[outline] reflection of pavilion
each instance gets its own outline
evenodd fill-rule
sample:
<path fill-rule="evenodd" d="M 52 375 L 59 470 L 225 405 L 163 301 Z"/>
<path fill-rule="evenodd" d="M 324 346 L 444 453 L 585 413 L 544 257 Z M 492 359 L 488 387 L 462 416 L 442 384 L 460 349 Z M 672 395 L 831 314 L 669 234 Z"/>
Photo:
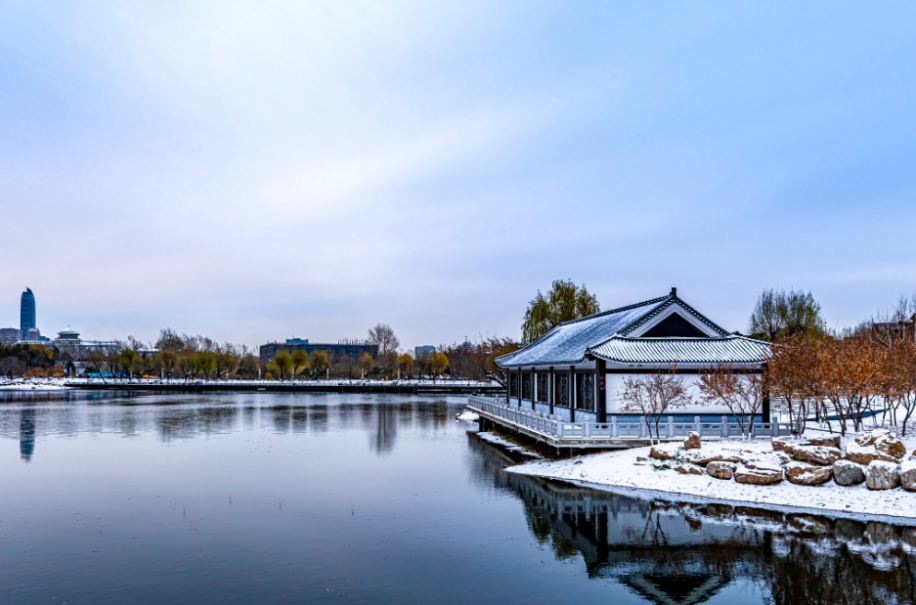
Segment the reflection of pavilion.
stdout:
<path fill-rule="evenodd" d="M 473 472 L 492 481 L 497 488 L 515 494 L 523 501 L 530 531 L 541 544 L 550 547 L 558 559 L 583 558 L 589 577 L 609 579 L 624 585 L 647 601 L 660 605 L 684 605 L 705 602 L 733 581 L 748 581 L 759 585 L 775 605 L 851 603 L 873 605 L 916 601 L 916 586 L 911 571 L 916 568 L 916 527 L 826 517 L 723 504 L 679 504 L 661 501 L 644 501 L 545 480 L 502 472 L 504 467 L 518 462 L 497 448 L 470 435 L 470 447 L 475 450 Z"/>
<path fill-rule="evenodd" d="M 743 559 L 756 558 L 756 554 L 735 559 L 733 549 L 726 549 L 729 555 L 724 560 L 707 546 L 707 540 L 692 534 L 682 520 L 673 518 L 654 508 L 651 503 L 514 474 L 503 474 L 506 484 L 514 488 L 528 509 L 532 530 L 539 539 L 546 541 L 548 531 L 556 550 L 558 542 L 569 544 L 582 555 L 590 577 L 613 579 L 628 587 L 649 601 L 661 605 L 691 605 L 705 602 L 731 581 L 733 567 Z M 745 549 L 758 549 L 759 545 L 747 543 Z"/>

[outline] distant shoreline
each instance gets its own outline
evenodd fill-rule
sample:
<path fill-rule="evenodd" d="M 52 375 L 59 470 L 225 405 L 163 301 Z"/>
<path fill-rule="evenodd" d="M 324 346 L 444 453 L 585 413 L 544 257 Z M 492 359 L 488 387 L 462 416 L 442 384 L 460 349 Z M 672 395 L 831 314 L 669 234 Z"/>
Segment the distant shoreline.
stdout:
<path fill-rule="evenodd" d="M 477 383 L 469 381 L 441 381 L 434 383 L 430 381 L 355 381 L 351 382 L 337 381 L 308 381 L 290 382 L 268 381 L 209 381 L 187 382 L 107 381 L 109 382 L 70 381 L 62 383 L 65 388 L 85 390 L 184 392 L 274 392 L 297 393 L 367 393 L 390 394 L 451 394 L 458 395 L 479 393 L 498 394 L 505 392 L 504 386 L 493 383 Z"/>

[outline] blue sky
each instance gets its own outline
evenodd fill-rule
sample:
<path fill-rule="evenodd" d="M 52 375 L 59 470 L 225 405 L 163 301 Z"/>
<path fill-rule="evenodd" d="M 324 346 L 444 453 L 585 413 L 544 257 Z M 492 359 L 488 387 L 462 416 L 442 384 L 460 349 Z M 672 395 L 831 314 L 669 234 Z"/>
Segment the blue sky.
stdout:
<path fill-rule="evenodd" d="M 161 326 L 251 344 L 293 335 L 318 341 L 360 337 L 378 321 L 392 324 L 405 346 L 450 342 L 482 334 L 516 335 L 528 299 L 559 277 L 587 284 L 605 309 L 664 294 L 670 288 L 729 329 L 745 329 L 755 297 L 763 287 L 803 288 L 814 293 L 832 327 L 855 323 L 916 289 L 916 110 L 916 7 L 910 3 L 720 3 L 410 2 L 3 2 L 0 6 L 0 259 L 0 325 L 18 325 L 18 297 L 26 285 L 36 292 L 39 326 L 47 335 L 70 325 L 88 337 L 153 339 Z"/>

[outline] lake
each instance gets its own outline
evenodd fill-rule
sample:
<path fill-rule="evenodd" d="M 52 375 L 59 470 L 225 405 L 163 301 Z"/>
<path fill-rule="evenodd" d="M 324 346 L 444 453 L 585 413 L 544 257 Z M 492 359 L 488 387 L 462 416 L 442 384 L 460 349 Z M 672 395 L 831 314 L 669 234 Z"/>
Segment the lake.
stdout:
<path fill-rule="evenodd" d="M 476 436 L 476 424 L 455 420 L 467 399 L 374 395 L 264 394 L 159 395 L 94 393 L 36 394 L 0 393 L 0 602 L 37 604 L 322 602 L 399 603 L 728 603 L 916 603 L 916 529 L 907 527 L 736 507 L 637 499 L 504 473 L 516 460 Z"/>

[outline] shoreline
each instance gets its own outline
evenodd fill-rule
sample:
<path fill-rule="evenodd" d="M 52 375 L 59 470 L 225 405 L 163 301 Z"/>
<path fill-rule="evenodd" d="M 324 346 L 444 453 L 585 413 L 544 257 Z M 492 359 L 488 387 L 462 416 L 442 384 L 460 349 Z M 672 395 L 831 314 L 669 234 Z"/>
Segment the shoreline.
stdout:
<path fill-rule="evenodd" d="M 602 491 L 633 495 L 642 494 L 653 498 L 680 499 L 691 502 L 716 503 L 778 509 L 786 511 L 863 520 L 883 520 L 897 524 L 916 525 L 916 494 L 899 488 L 891 490 L 868 490 L 864 484 L 848 487 L 840 486 L 832 482 L 817 486 L 796 485 L 785 481 L 775 485 L 749 485 L 714 478 L 707 475 L 684 475 L 671 470 L 654 470 L 651 464 L 638 463 L 637 458 L 648 456 L 649 448 L 635 448 L 628 450 L 595 454 L 561 461 L 533 461 L 507 468 L 507 472 L 561 481 Z"/>

